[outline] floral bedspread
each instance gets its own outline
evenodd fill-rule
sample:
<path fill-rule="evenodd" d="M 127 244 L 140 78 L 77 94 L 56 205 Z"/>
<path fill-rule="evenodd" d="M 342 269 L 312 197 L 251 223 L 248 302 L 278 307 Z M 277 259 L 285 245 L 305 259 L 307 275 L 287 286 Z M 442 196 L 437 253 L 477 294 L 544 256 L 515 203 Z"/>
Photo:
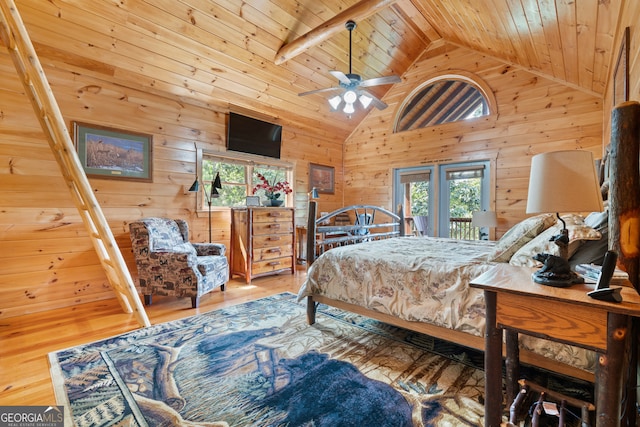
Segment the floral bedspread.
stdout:
<path fill-rule="evenodd" d="M 470 281 L 496 264 L 485 261 L 494 247 L 495 242 L 485 241 L 464 241 L 444 238 L 402 237 L 334 248 L 321 255 L 312 265 L 298 295 L 299 300 L 311 295 L 320 295 L 395 316 L 410 321 L 424 322 L 478 336 L 484 336 L 485 326 L 485 305 L 483 291 L 467 286 Z M 523 336 L 520 343 L 523 347 L 549 358 L 592 371 L 596 365 L 594 353 L 579 348 Z"/>

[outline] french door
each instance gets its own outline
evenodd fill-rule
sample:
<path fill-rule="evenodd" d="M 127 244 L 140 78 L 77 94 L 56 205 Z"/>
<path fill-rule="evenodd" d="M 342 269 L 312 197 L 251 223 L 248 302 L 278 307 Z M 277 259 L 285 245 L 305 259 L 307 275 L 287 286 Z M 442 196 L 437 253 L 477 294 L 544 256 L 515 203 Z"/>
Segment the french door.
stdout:
<path fill-rule="evenodd" d="M 479 238 L 479 230 L 471 226 L 471 218 L 474 211 L 489 210 L 490 194 L 490 161 L 477 161 L 460 163 L 394 169 L 394 205 L 403 204 L 405 217 L 411 218 L 412 227 L 418 235 L 447 237 L 475 240 Z"/>

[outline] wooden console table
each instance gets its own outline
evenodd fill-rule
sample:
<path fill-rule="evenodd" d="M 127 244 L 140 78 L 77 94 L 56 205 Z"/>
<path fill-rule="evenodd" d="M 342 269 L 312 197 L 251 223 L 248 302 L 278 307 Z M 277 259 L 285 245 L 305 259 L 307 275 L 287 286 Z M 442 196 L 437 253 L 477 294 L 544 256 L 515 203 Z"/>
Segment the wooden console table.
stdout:
<path fill-rule="evenodd" d="M 558 288 L 537 284 L 530 278 L 535 269 L 499 264 L 472 281 L 470 286 L 484 290 L 486 307 L 485 360 L 485 426 L 498 427 L 502 420 L 502 358 L 503 330 L 506 335 L 506 376 L 507 402 L 511 402 L 517 392 L 518 360 L 518 332 L 597 351 L 598 361 L 595 374 L 596 394 L 596 425 L 601 427 L 620 426 L 623 369 L 626 365 L 625 348 L 630 330 L 630 317 L 640 317 L 640 297 L 634 288 L 626 287 L 622 290 L 623 302 L 618 304 L 600 301 L 587 296 L 587 292 L 593 289 L 593 285 L 576 285 L 566 288 Z"/>

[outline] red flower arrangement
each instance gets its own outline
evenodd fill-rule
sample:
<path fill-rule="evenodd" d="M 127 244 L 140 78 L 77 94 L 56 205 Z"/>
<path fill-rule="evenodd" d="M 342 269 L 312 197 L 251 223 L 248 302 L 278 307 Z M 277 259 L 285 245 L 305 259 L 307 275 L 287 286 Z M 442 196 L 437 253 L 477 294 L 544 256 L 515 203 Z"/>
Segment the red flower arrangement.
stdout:
<path fill-rule="evenodd" d="M 278 199 L 282 193 L 289 194 L 294 192 L 287 181 L 281 181 L 277 182 L 272 186 L 267 179 L 262 174 L 258 173 L 257 176 L 262 182 L 256 185 L 253 189 L 252 193 L 255 194 L 259 190 L 264 190 L 265 196 L 269 199 Z"/>

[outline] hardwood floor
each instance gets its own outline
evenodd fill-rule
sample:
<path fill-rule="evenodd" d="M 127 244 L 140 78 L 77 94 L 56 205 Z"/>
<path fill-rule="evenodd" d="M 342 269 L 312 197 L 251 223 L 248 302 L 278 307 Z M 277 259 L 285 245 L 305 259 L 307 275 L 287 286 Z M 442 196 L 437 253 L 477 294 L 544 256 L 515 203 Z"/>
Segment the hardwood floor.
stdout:
<path fill-rule="evenodd" d="M 123 312 L 115 297 L 108 300 L 24 316 L 0 319 L 0 405 L 52 405 L 56 403 L 49 372 L 48 353 L 121 334 L 139 327 L 134 315 Z M 145 307 L 152 324 L 161 323 L 284 292 L 296 293 L 306 276 L 306 268 L 298 266 L 295 275 L 285 274 L 254 279 L 251 284 L 246 284 L 244 279 L 232 279 L 227 283 L 225 292 L 215 291 L 202 297 L 199 309 L 192 309 L 190 298 L 154 297 L 152 306 Z"/>

